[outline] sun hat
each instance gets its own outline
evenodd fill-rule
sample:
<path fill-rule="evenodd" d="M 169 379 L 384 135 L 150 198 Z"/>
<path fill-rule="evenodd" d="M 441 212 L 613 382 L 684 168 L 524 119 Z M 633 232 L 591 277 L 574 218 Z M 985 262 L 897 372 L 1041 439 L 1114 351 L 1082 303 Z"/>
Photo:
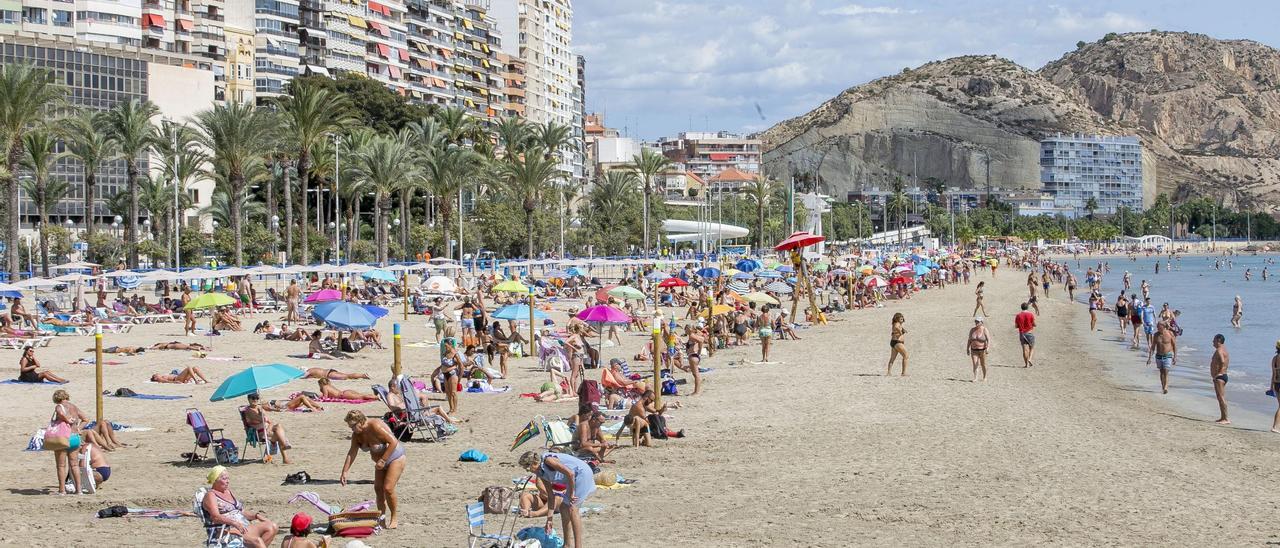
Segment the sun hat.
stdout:
<path fill-rule="evenodd" d="M 226 471 L 226 467 L 221 465 L 217 465 L 210 470 L 206 477 L 207 484 L 211 485 L 217 481 Z"/>
<path fill-rule="evenodd" d="M 303 536 L 307 534 L 312 523 L 312 518 L 306 512 L 299 512 L 292 517 L 290 529 L 291 534 L 295 536 Z"/>

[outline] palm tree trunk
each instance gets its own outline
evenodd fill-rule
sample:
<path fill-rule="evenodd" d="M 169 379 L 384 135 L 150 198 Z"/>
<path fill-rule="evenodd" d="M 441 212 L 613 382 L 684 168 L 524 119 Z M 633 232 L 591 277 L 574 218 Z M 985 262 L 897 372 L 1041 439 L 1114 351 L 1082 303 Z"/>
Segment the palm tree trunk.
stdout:
<path fill-rule="evenodd" d="M 45 277 L 49 277 L 49 263 L 47 239 L 47 235 L 46 228 L 49 222 L 47 208 L 46 204 L 41 204 L 40 212 L 41 228 L 39 231 L 39 237 L 41 250 L 42 264 L 42 272 Z"/>
<path fill-rule="evenodd" d="M 525 206 L 526 220 L 527 242 L 527 258 L 532 259 L 534 250 L 533 224 L 533 208 Z"/>
<path fill-rule="evenodd" d="M 138 190 L 137 185 L 138 169 L 136 157 L 131 157 L 126 164 L 126 169 L 128 180 L 129 204 L 128 217 L 125 223 L 125 236 L 128 248 L 128 259 L 130 268 L 137 268 L 139 263 L 136 229 L 137 219 L 139 212 Z"/>
<path fill-rule="evenodd" d="M 6 204 L 7 221 L 6 240 L 8 244 L 6 248 L 6 267 L 13 281 L 19 271 L 19 253 L 17 244 L 19 231 L 19 193 L 17 176 L 19 165 L 23 150 L 20 139 L 14 136 L 14 140 L 8 152 L 7 163 L 7 168 L 9 176 L 4 186 L 8 196 Z"/>
<path fill-rule="evenodd" d="M 407 261 L 410 254 L 408 238 L 409 233 L 410 213 L 410 205 L 412 198 L 412 189 L 404 189 L 401 191 L 400 214 L 400 238 L 403 257 L 401 258 Z"/>
<path fill-rule="evenodd" d="M 451 221 L 451 211 L 452 201 L 449 196 L 441 195 L 438 198 L 438 206 L 437 211 L 439 218 L 439 224 L 443 237 L 442 241 L 443 251 L 441 255 L 446 257 L 450 256 L 449 252 L 449 248 Z"/>
<path fill-rule="evenodd" d="M 359 205 L 357 200 L 353 198 L 348 200 L 347 213 L 347 249 L 351 249 L 359 234 L 359 213 L 358 209 Z"/>
<path fill-rule="evenodd" d="M 307 192 L 310 184 L 310 174 L 311 160 L 309 154 L 304 148 L 299 154 L 297 168 L 299 179 L 301 206 L 299 210 L 301 231 L 301 264 L 310 264 Z"/>
<path fill-rule="evenodd" d="M 289 177 L 288 175 L 289 169 L 283 170 L 284 183 L 282 197 L 284 201 L 285 211 L 285 220 L 284 225 L 286 252 L 286 261 L 290 261 L 294 260 L 293 249 L 293 233 L 294 229 L 293 220 L 293 213 L 294 195 L 290 192 Z"/>
<path fill-rule="evenodd" d="M 650 177 L 646 175 L 645 181 L 643 201 L 642 205 L 643 215 L 643 243 L 642 256 L 647 257 L 649 246 L 649 232 L 650 228 L 649 217 L 649 197 L 651 189 L 651 184 Z"/>
<path fill-rule="evenodd" d="M 234 265 L 238 267 L 243 267 L 242 219 L 240 198 L 244 184 L 243 177 L 240 173 L 232 173 L 230 179 L 231 183 L 229 193 L 231 223 L 234 236 Z"/>
<path fill-rule="evenodd" d="M 84 213 L 85 232 L 84 242 L 90 242 L 94 233 L 94 199 L 96 183 L 96 174 L 94 170 L 86 169 L 84 173 L 85 188 L 84 197 L 85 215 Z M 96 253 L 97 249 L 93 249 L 92 252 Z"/>
<path fill-rule="evenodd" d="M 758 202 L 757 205 L 757 250 L 764 250 L 764 208 L 762 202 Z"/>
<path fill-rule="evenodd" d="M 375 238 L 375 260 L 380 263 L 383 262 L 385 254 L 385 240 L 384 223 L 382 222 L 383 206 L 382 196 L 376 196 L 374 202 L 374 216 Z"/>

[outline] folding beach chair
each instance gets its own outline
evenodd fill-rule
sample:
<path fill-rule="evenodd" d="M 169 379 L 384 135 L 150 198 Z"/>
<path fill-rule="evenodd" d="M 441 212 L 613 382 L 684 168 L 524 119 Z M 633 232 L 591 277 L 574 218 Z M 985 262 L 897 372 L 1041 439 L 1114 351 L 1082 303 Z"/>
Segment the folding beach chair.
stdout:
<path fill-rule="evenodd" d="M 242 537 L 230 534 L 230 526 L 223 524 L 218 524 L 211 521 L 204 508 L 203 501 L 208 489 L 207 487 L 202 487 L 195 492 L 193 499 L 193 512 L 200 518 L 206 533 L 206 537 L 202 546 L 209 548 L 244 548 Z"/>
<path fill-rule="evenodd" d="M 441 417 L 432 413 L 421 405 L 416 389 L 411 379 L 405 375 L 398 380 L 407 415 L 407 423 L 413 431 L 421 434 L 426 440 L 434 442 L 444 442 L 456 429 Z"/>
<path fill-rule="evenodd" d="M 207 458 L 210 448 L 222 443 L 223 437 L 223 429 L 210 429 L 201 411 L 195 408 L 186 409 L 186 422 L 191 426 L 195 437 L 195 445 L 187 462 L 194 462 L 197 456 Z"/>
<path fill-rule="evenodd" d="M 510 534 L 501 534 L 501 527 L 498 534 L 484 533 L 485 517 L 483 502 L 476 501 L 467 504 L 466 509 L 468 524 L 468 534 L 469 548 L 486 548 L 507 547 L 514 544 L 514 536 Z M 512 531 L 516 521 L 512 520 Z"/>
<path fill-rule="evenodd" d="M 250 425 L 246 415 L 247 406 L 241 406 L 239 410 L 245 434 L 245 444 L 241 451 L 240 461 L 244 461 L 248 450 L 252 447 L 260 451 L 259 459 L 265 462 L 270 461 L 272 455 L 279 453 L 280 447 L 279 442 L 270 439 L 270 436 L 264 425 L 254 426 Z"/>
<path fill-rule="evenodd" d="M 573 432 L 566 420 L 560 417 L 556 417 L 551 419 L 538 415 L 534 420 L 538 422 L 545 437 L 544 446 L 549 450 L 560 452 L 572 453 Z"/>

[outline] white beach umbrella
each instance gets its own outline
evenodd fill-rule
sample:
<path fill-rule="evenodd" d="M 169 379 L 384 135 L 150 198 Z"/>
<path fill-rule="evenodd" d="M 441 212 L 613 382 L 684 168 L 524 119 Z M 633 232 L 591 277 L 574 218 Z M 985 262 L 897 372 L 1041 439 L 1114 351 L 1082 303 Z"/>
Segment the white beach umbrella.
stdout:
<path fill-rule="evenodd" d="M 465 268 L 456 264 L 446 264 L 442 265 L 435 265 L 430 267 L 431 270 L 450 271 L 462 270 Z"/>
<path fill-rule="evenodd" d="M 86 281 L 90 281 L 97 278 L 94 276 L 76 273 L 72 273 L 53 278 L 54 281 L 65 283 L 78 283 Z"/>
<path fill-rule="evenodd" d="M 141 276 L 141 274 L 128 270 L 114 270 L 107 273 L 102 274 L 101 277 L 108 278 L 117 278 L 135 276 Z"/>
<path fill-rule="evenodd" d="M 63 283 L 52 279 L 42 278 L 36 277 L 16 282 L 12 285 L 19 288 L 26 289 L 32 289 L 42 287 L 51 287 L 59 285 Z"/>
<path fill-rule="evenodd" d="M 175 281 L 181 279 L 177 273 L 167 270 L 155 270 L 141 275 L 140 274 L 139 281 L 142 282 Z"/>
<path fill-rule="evenodd" d="M 51 267 L 52 270 L 80 270 L 89 269 L 102 266 L 99 264 L 81 261 L 77 261 L 58 265 Z"/>
<path fill-rule="evenodd" d="M 431 276 L 422 282 L 421 286 L 431 293 L 455 293 L 457 289 L 455 282 L 451 279 L 443 276 Z"/>

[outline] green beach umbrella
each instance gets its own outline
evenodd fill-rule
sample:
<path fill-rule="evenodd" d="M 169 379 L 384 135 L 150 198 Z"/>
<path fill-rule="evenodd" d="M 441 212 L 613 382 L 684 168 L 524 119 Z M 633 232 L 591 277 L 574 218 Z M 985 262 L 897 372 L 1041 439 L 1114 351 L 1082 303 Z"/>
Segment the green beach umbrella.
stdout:
<path fill-rule="evenodd" d="M 493 292 L 497 292 L 520 293 L 527 294 L 531 292 L 528 287 L 516 280 L 509 280 L 495 285 L 492 289 Z"/>
<path fill-rule="evenodd" d="M 187 303 L 184 307 L 184 310 L 193 310 L 211 308 L 233 305 L 236 301 L 229 296 L 223 293 L 205 293 Z"/>
<path fill-rule="evenodd" d="M 607 295 L 623 299 L 629 299 L 642 300 L 645 298 L 645 294 L 632 287 L 623 285 L 625 286 L 619 286 L 609 290 Z"/>

